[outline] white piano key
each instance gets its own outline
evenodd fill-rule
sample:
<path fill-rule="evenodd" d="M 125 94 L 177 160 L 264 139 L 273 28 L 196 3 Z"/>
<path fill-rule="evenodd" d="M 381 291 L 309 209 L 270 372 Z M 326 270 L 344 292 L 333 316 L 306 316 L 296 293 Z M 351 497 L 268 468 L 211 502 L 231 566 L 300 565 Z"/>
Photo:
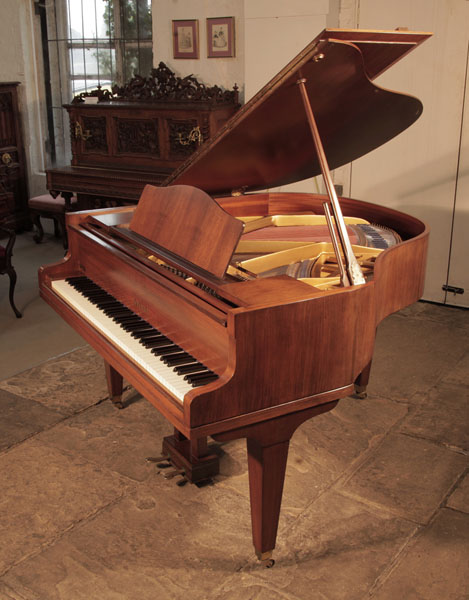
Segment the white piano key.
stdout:
<path fill-rule="evenodd" d="M 172 367 L 168 367 L 162 360 L 141 344 L 133 337 L 80 293 L 65 280 L 52 281 L 51 288 L 79 314 L 83 317 L 123 353 L 182 403 L 187 392 L 193 389 L 192 385 L 175 372 Z"/>

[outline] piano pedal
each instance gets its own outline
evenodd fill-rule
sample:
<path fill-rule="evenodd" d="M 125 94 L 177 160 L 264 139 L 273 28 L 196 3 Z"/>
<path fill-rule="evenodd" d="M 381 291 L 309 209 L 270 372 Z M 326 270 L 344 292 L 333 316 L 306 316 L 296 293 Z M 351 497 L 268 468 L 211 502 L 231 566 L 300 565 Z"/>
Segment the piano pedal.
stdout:
<path fill-rule="evenodd" d="M 176 482 L 177 486 L 181 487 L 185 486 L 188 482 L 188 479 L 184 476 L 183 478 Z"/>
<path fill-rule="evenodd" d="M 147 462 L 156 463 L 156 467 L 159 469 L 166 469 L 173 466 L 173 465 L 169 456 L 161 455 L 163 456 L 155 457 L 147 457 L 146 460 Z"/>
<path fill-rule="evenodd" d="M 179 475 L 183 475 L 184 477 L 185 473 L 184 470 L 180 469 L 173 469 L 173 470 L 165 472 L 163 475 L 165 479 L 171 479 Z"/>
<path fill-rule="evenodd" d="M 162 456 L 154 457 L 147 457 L 146 460 L 147 462 L 158 463 L 164 461 L 169 461 L 170 459 L 168 455 L 160 455 Z"/>

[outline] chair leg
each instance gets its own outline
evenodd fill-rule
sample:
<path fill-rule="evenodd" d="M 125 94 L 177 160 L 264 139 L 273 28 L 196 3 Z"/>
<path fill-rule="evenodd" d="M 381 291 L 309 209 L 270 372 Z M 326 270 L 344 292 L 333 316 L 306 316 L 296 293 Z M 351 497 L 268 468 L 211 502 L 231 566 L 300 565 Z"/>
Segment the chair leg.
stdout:
<path fill-rule="evenodd" d="M 65 221 L 65 215 L 61 216 L 57 218 L 58 226 L 62 237 L 63 245 L 64 249 L 67 250 L 68 248 L 68 242 L 67 231 Z"/>
<path fill-rule="evenodd" d="M 54 230 L 54 235 L 56 238 L 60 237 L 61 232 L 60 231 L 58 220 L 54 217 L 53 216 Z"/>
<path fill-rule="evenodd" d="M 16 271 L 12 267 L 7 270 L 7 273 L 10 279 L 9 298 L 10 304 L 17 318 L 22 318 L 22 315 L 16 307 L 14 303 L 14 291 L 16 283 L 17 276 L 16 275 Z"/>
<path fill-rule="evenodd" d="M 41 224 L 40 220 L 40 216 L 38 213 L 34 213 L 32 217 L 33 223 L 36 229 L 35 234 L 34 232 L 33 238 L 36 243 L 40 243 L 42 240 L 44 235 L 44 231 Z"/>

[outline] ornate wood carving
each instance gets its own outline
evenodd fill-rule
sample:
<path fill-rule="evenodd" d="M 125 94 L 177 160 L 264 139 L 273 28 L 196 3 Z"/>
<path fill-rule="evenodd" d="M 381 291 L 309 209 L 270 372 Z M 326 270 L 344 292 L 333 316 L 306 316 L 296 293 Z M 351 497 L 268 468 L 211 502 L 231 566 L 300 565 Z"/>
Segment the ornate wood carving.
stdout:
<path fill-rule="evenodd" d="M 83 128 L 86 133 L 87 137 L 85 140 L 85 146 L 87 151 L 92 151 L 107 152 L 108 146 L 106 132 L 106 118 L 98 116 L 83 116 Z"/>
<path fill-rule="evenodd" d="M 153 156 L 159 156 L 158 125 L 157 119 L 138 120 L 134 119 L 116 118 L 115 122 L 117 133 L 118 153 L 143 154 L 150 154 Z"/>
<path fill-rule="evenodd" d="M 121 100 L 134 102 L 175 102 L 206 103 L 212 105 L 229 104 L 238 105 L 238 88 L 236 84 L 232 90 L 224 90 L 216 85 L 208 87 L 201 83 L 194 76 L 179 77 L 161 61 L 158 68 L 152 70 L 150 76 L 145 78 L 138 75 L 133 78 L 123 87 L 113 86 L 112 91 L 104 90 L 99 86 L 96 90 L 79 94 L 73 99 L 72 103 L 82 103 L 86 97 L 97 97 L 99 102 Z"/>

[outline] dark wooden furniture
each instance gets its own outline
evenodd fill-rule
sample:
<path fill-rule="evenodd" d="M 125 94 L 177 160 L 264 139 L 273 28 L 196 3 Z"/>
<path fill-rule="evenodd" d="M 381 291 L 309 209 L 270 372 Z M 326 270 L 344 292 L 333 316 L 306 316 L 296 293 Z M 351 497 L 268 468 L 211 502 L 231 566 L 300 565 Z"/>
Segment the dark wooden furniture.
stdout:
<path fill-rule="evenodd" d="M 18 103 L 18 82 L 1 82 L 0 87 L 0 182 L 8 192 L 12 192 L 6 210 L 6 216 L 9 224 L 17 230 L 27 227 L 29 223 L 27 204 L 27 187 L 26 164 L 24 152 L 20 115 Z"/>
<path fill-rule="evenodd" d="M 0 275 L 5 274 L 9 276 L 10 283 L 9 288 L 9 298 L 10 304 L 17 318 L 21 318 L 22 315 L 15 305 L 14 300 L 14 291 L 17 279 L 16 272 L 12 264 L 13 248 L 15 243 L 16 235 L 14 230 L 11 225 L 11 207 L 14 203 L 13 194 L 5 189 L 4 185 L 0 181 Z"/>
<path fill-rule="evenodd" d="M 260 92 L 232 118 L 228 124 L 169 178 L 169 187 L 146 187 L 137 206 L 68 214 L 70 252 L 62 263 L 40 269 L 40 294 L 104 357 L 110 397 L 120 405 L 124 376 L 175 426 L 174 435 L 164 439 L 163 451 L 191 482 L 217 473 L 217 459 L 207 446 L 207 435 L 221 441 L 245 437 L 247 441 L 253 539 L 257 556 L 269 565 L 276 538 L 289 442 L 298 425 L 335 407 L 339 399 L 366 388 L 372 359 L 376 325 L 387 315 L 417 300 L 422 292 L 429 231 L 420 220 L 395 210 L 341 197 L 339 211 L 394 230 L 400 242 L 378 253 L 363 284 L 334 284 L 321 289 L 284 274 L 262 278 L 242 269 L 234 257 L 242 242 L 242 220 L 262 215 L 325 215 L 332 205 L 332 198 L 315 194 L 245 193 L 322 173 L 328 179 L 327 159 L 336 167 L 391 139 L 417 119 L 423 107 L 417 99 L 378 88 L 369 80 L 430 34 L 325 30 Z M 321 136 L 312 135 L 310 112 L 316 119 Z M 362 54 L 357 39 L 367 50 Z"/>
<path fill-rule="evenodd" d="M 47 187 L 54 196 L 61 194 L 67 199 L 76 194 L 80 208 L 97 207 L 136 203 L 146 183 L 160 185 L 169 174 L 216 132 L 239 107 L 237 90 L 223 91 L 218 86 L 206 87 L 191 76 L 183 78 L 177 77 L 163 62 L 148 78 L 135 77 L 123 88 L 114 88 L 112 93 L 100 89 L 77 96 L 71 104 L 65 105 L 70 121 L 72 165 L 47 170 Z"/>
<path fill-rule="evenodd" d="M 31 218 L 34 226 L 36 230 L 34 236 L 35 243 L 39 243 L 43 241 L 44 231 L 41 222 L 41 218 L 48 218 L 53 219 L 54 225 L 54 235 L 57 237 L 61 236 L 63 241 L 64 248 L 67 249 L 68 245 L 65 218 L 66 212 L 75 210 L 77 202 L 75 197 L 65 198 L 61 196 L 54 197 L 48 193 L 28 199 L 28 206 Z"/>

